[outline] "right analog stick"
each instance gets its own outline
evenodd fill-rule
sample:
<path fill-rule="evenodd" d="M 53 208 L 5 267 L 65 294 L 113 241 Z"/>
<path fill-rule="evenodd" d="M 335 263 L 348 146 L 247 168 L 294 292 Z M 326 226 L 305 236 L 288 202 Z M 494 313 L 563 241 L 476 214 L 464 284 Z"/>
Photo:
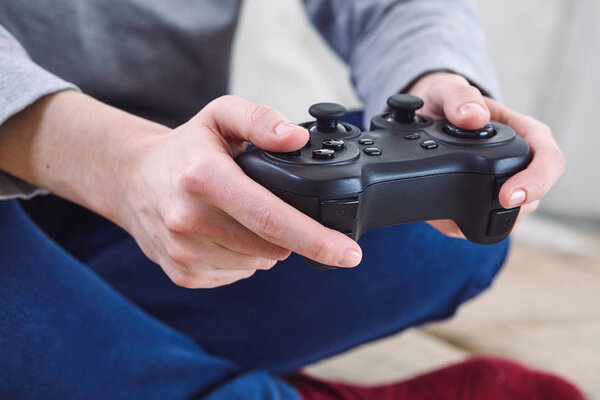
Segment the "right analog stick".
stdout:
<path fill-rule="evenodd" d="M 422 99 L 416 96 L 407 94 L 397 94 L 389 97 L 387 100 L 387 105 L 391 108 L 392 112 L 391 119 L 399 123 L 406 124 L 411 124 L 417 122 L 415 118 L 415 111 L 423 107 L 424 103 Z"/>

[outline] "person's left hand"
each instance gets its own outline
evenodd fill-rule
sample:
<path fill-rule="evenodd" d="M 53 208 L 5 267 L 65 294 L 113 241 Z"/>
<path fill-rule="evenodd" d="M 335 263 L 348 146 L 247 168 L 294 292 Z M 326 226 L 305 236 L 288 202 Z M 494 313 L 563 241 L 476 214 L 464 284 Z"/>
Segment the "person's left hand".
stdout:
<path fill-rule="evenodd" d="M 426 105 L 418 113 L 435 118 L 446 118 L 453 124 L 463 129 L 477 129 L 483 127 L 490 119 L 510 126 L 527 141 L 532 151 L 533 159 L 526 169 L 516 174 L 502 185 L 499 195 L 500 204 L 505 208 L 522 207 L 515 226 L 538 207 L 539 202 L 557 181 L 564 171 L 565 161 L 562 153 L 554 139 L 550 128 L 534 118 L 518 113 L 491 99 L 484 96 L 462 76 L 447 72 L 433 72 L 422 77 L 410 88 L 409 93 L 421 97 Z M 452 220 L 436 220 L 427 222 L 447 236 L 465 238 L 457 225 Z"/>

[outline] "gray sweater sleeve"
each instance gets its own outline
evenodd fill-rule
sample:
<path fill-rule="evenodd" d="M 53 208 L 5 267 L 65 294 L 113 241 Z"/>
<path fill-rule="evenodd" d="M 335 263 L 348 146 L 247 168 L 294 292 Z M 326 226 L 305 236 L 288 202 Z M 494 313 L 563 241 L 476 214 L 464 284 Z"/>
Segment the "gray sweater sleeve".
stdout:
<path fill-rule="evenodd" d="M 305 0 L 307 11 L 314 24 L 332 47 L 350 66 L 352 79 L 358 94 L 365 105 L 365 121 L 369 121 L 371 116 L 383 110 L 388 96 L 404 89 L 413 81 L 426 72 L 438 70 L 449 70 L 464 76 L 477 86 L 492 96 L 498 96 L 499 90 L 492 66 L 487 54 L 486 41 L 473 4 L 468 0 Z"/>
<path fill-rule="evenodd" d="M 73 89 L 77 90 L 76 86 L 65 81 L 45 70 L 35 63 L 31 59 L 23 48 L 18 42 L 5 28 L 0 25 L 0 125 L 14 115 L 45 95 L 67 89 Z M 0 171 L 0 200 L 15 197 L 27 198 L 39 193 L 44 193 L 40 189 L 16 177 Z"/>

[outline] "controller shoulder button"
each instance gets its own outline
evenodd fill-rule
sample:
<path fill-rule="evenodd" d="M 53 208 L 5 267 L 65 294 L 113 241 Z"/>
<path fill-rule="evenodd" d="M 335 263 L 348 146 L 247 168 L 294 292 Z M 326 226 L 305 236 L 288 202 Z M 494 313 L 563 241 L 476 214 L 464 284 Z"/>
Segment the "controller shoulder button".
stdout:
<path fill-rule="evenodd" d="M 493 237 L 501 236 L 505 236 L 509 234 L 516 220 L 520 210 L 520 206 L 516 208 L 509 209 L 495 210 L 491 211 L 489 218 L 489 222 L 487 231 L 487 235 Z"/>

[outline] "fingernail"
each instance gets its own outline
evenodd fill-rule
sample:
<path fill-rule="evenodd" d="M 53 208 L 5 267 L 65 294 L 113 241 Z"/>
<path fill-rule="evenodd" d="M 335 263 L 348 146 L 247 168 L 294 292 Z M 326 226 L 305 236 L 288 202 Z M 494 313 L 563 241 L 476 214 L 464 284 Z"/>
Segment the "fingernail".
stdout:
<path fill-rule="evenodd" d="M 278 136 L 283 136 L 294 130 L 301 129 L 301 127 L 290 122 L 284 122 L 280 124 L 275 128 L 275 134 Z"/>
<path fill-rule="evenodd" d="M 361 260 L 361 255 L 355 250 L 351 248 L 345 250 L 341 257 L 339 261 L 339 264 L 343 266 L 350 267 L 356 266 Z"/>
<path fill-rule="evenodd" d="M 485 113 L 486 111 L 480 104 L 473 102 L 469 102 L 471 103 L 466 103 L 459 107 L 458 112 L 459 116 L 464 116 L 476 113 Z"/>
<path fill-rule="evenodd" d="M 509 199 L 509 205 L 508 203 L 509 208 L 513 208 L 522 205 L 526 198 L 526 192 L 523 190 L 519 189 L 519 190 L 514 191 L 511 195 Z"/>

